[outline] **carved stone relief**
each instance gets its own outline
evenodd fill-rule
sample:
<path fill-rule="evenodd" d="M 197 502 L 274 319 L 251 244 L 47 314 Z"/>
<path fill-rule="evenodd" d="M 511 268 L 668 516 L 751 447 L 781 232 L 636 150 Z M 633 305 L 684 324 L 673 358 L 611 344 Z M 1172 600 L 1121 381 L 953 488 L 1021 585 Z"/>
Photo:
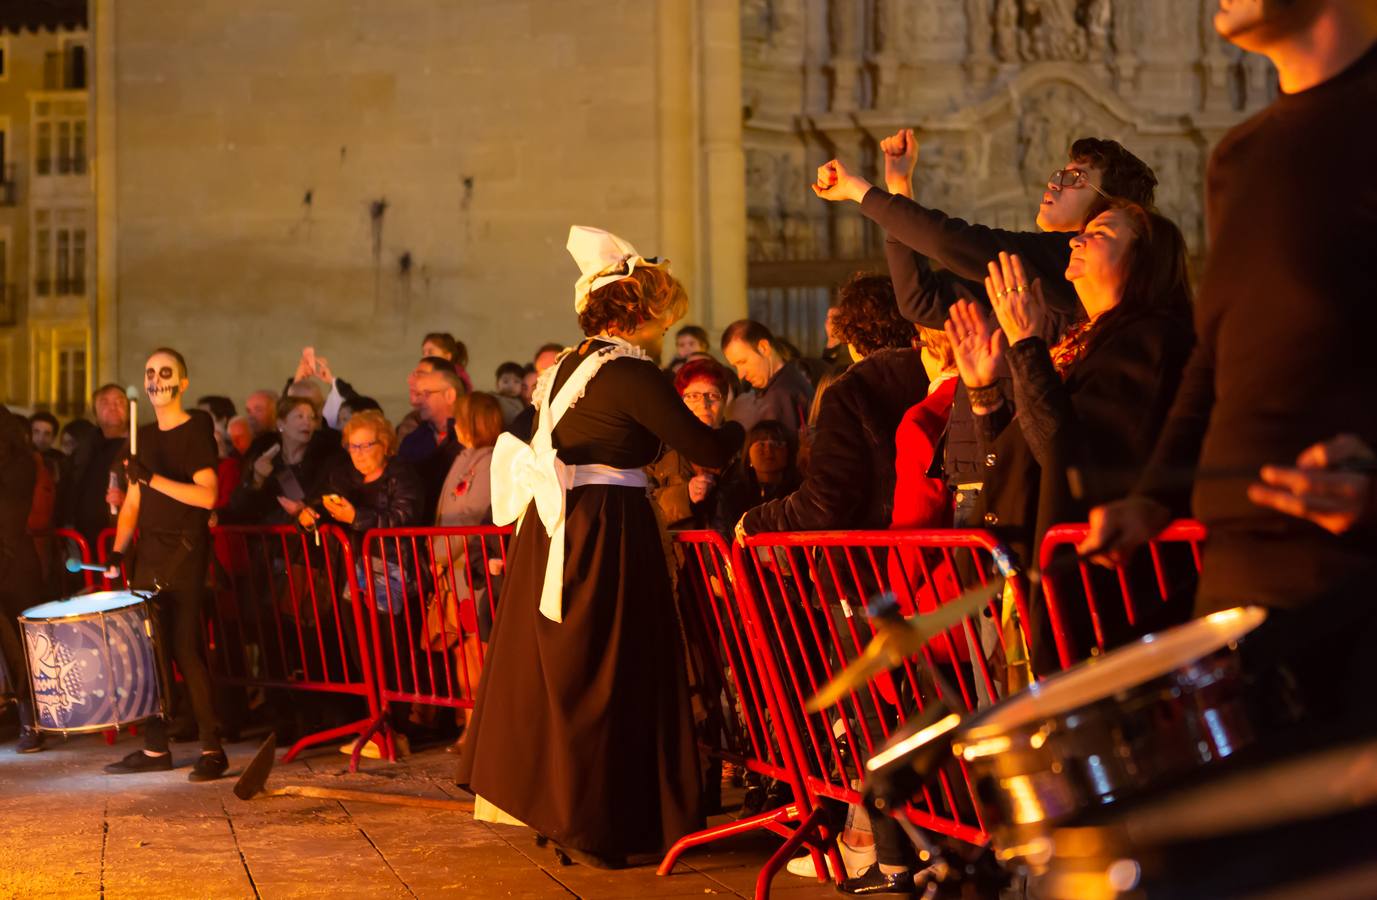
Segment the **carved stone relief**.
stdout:
<path fill-rule="evenodd" d="M 1071 142 L 1084 134 L 1116 139 L 1153 167 L 1159 177 L 1159 207 L 1180 225 L 1194 253 L 1203 252 L 1203 170 L 1212 144 L 1231 126 L 1271 100 L 1276 80 L 1265 59 L 1237 51 L 1214 36 L 1210 22 L 1211 0 L 746 0 L 742 5 L 746 96 L 753 115 L 746 122 L 751 261 L 849 258 L 861 239 L 860 255 L 881 256 L 878 233 L 857 227 L 856 210 L 817 201 L 808 189 L 815 166 L 834 152 L 875 183 L 882 183 L 877 140 L 904 126 L 917 128 L 922 146 L 915 183 L 921 202 L 962 217 L 1011 228 L 1030 228 L 1048 174 L 1065 163 Z"/>

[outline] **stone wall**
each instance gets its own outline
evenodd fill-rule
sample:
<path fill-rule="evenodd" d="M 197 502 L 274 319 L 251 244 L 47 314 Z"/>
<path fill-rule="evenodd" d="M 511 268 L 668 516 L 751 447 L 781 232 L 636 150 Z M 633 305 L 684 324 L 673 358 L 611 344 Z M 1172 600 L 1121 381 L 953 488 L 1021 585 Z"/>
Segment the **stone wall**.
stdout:
<path fill-rule="evenodd" d="M 97 0 L 99 110 L 102 219 L 113 246 L 101 269 L 102 374 L 132 379 L 150 347 L 167 342 L 184 350 L 192 365 L 193 393 L 224 392 L 239 400 L 253 387 L 279 387 L 307 343 L 329 358 L 338 373 L 397 413 L 425 331 L 452 331 L 469 345 L 474 384 L 491 390 L 494 368 L 505 359 L 528 360 L 539 343 L 578 338 L 571 293 L 577 270 L 563 248 L 572 223 L 606 226 L 648 253 L 671 256 L 694 301 L 693 317 L 719 327 L 744 309 L 744 216 L 740 168 L 739 65 L 701 70 L 704 54 L 737 44 L 735 4 L 714 0 L 249 0 L 188 5 L 180 0 Z M 723 95 L 737 135 L 725 150 L 738 175 L 703 186 L 703 169 L 723 166 L 722 148 L 707 146 Z M 741 247 L 737 261 L 713 249 L 724 237 Z"/>

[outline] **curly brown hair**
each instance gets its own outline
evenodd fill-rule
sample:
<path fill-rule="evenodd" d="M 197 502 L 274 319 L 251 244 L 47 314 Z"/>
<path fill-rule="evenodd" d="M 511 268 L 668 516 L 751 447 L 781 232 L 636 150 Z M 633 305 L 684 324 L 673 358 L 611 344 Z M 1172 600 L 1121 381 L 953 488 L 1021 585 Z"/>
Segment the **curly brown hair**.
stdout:
<path fill-rule="evenodd" d="M 632 274 L 592 292 L 583 311 L 579 315 L 579 324 L 585 335 L 591 336 L 614 329 L 624 333 L 631 333 L 648 321 L 672 313 L 676 319 L 687 311 L 688 299 L 683 286 L 664 267 L 637 267 Z"/>
<path fill-rule="evenodd" d="M 916 335 L 914 326 L 900 315 L 890 278 L 872 273 L 858 272 L 839 289 L 833 328 L 839 338 L 866 356 L 883 349 L 911 347 Z"/>

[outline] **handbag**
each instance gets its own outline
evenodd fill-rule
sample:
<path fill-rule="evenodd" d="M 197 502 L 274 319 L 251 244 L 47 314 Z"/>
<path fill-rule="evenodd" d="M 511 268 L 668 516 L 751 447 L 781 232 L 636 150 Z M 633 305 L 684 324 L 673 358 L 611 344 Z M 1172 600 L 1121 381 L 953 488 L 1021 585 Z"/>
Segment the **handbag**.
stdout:
<path fill-rule="evenodd" d="M 437 589 L 427 598 L 423 620 L 423 635 L 426 648 L 431 652 L 443 652 L 456 648 L 463 638 L 464 632 L 461 621 L 460 605 L 448 573 L 437 573 Z"/>

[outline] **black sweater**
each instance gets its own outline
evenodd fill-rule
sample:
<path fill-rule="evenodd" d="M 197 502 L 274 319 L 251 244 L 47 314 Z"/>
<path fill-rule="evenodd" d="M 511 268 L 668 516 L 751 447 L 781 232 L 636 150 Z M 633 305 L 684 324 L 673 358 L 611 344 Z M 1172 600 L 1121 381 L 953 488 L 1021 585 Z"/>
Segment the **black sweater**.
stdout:
<path fill-rule="evenodd" d="M 906 410 L 926 397 L 928 383 L 918 350 L 896 349 L 878 352 L 853 365 L 828 388 L 822 397 L 807 476 L 796 492 L 749 510 L 743 523 L 747 533 L 848 529 L 883 529 L 889 527 L 893 506 L 895 475 L 895 433 Z"/>
<path fill-rule="evenodd" d="M 1309 522 L 1257 507 L 1247 499 L 1246 489 L 1263 463 L 1293 464 L 1302 449 L 1341 433 L 1354 433 L 1377 448 L 1377 367 L 1372 360 L 1372 338 L 1377 328 L 1377 182 L 1377 49 L 1376 45 L 1345 71 L 1313 89 L 1286 96 L 1230 132 L 1213 152 L 1207 172 L 1207 213 L 1211 247 L 1196 303 L 1197 346 L 1184 375 L 1182 387 L 1139 491 L 1163 498 L 1182 488 L 1181 471 L 1200 465 L 1193 493 L 1193 511 L 1210 529 L 1197 611 L 1203 613 L 1248 602 L 1292 608 L 1369 573 L 1377 556 L 1377 531 L 1368 527 L 1338 538 Z"/>

